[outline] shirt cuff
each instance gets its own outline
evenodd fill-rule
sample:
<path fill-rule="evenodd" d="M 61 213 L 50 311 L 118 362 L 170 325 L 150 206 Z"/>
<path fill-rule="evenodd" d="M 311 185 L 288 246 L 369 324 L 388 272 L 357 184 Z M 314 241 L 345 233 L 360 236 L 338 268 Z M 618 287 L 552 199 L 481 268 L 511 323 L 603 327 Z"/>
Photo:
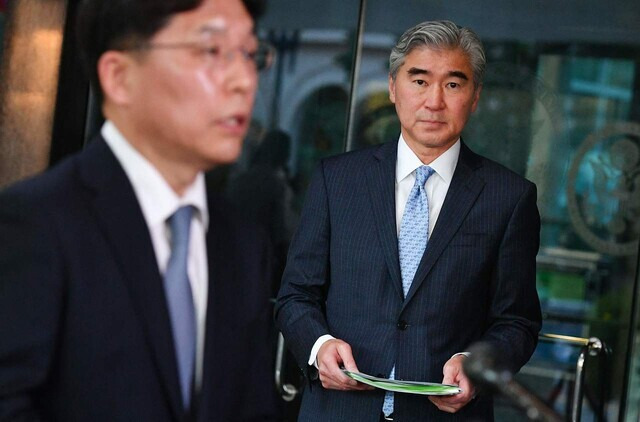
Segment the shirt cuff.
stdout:
<path fill-rule="evenodd" d="M 314 344 L 311 350 L 308 365 L 312 365 L 318 369 L 317 360 L 317 354 L 321 346 L 326 342 L 332 339 L 336 338 L 328 334 L 327 334 L 318 338 Z"/>
<path fill-rule="evenodd" d="M 460 353 L 456 353 L 450 358 L 452 358 L 459 355 L 464 355 L 465 357 L 469 357 L 470 353 L 468 352 L 458 352 Z"/>

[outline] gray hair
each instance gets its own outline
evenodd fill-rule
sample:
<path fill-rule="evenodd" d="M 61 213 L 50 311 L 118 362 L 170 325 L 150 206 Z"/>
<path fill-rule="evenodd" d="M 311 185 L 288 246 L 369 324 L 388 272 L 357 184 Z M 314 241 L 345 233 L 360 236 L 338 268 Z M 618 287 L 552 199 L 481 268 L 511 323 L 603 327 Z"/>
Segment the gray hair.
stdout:
<path fill-rule="evenodd" d="M 471 29 L 458 26 L 450 21 L 428 21 L 419 24 L 407 30 L 401 37 L 391 52 L 389 62 L 390 67 L 389 73 L 395 81 L 399 68 L 404 64 L 406 56 L 415 48 L 424 47 L 437 50 L 459 48 L 468 56 L 472 68 L 474 85 L 478 87 L 482 82 L 486 63 L 485 53 L 480 39 Z"/>

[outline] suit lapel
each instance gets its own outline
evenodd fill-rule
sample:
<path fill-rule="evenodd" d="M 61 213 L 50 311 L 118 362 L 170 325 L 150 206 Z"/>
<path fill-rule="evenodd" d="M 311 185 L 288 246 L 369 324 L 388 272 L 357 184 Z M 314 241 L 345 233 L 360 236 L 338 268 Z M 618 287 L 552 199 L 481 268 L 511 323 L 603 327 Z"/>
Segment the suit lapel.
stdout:
<path fill-rule="evenodd" d="M 484 186 L 484 182 L 481 178 L 474 176 L 474 172 L 481 164 L 477 156 L 462 142 L 459 160 L 433 232 L 429 239 L 427 247 L 419 265 L 403 306 L 403 310 L 424 281 L 443 251 L 460 227 Z"/>
<path fill-rule="evenodd" d="M 146 223 L 134 192 L 124 171 L 103 139 L 99 137 L 86 149 L 82 157 L 80 175 L 82 182 L 93 191 L 92 203 L 97 221 L 112 250 L 127 286 L 137 314 L 140 319 L 149 348 L 171 407 L 175 417 L 182 414 L 177 369 L 170 323 L 162 280 Z"/>
<path fill-rule="evenodd" d="M 395 174 L 397 155 L 397 142 L 390 142 L 380 146 L 373 154 L 374 160 L 373 165 L 368 169 L 367 182 L 371 200 L 371 204 L 379 236 L 393 284 L 400 298 L 404 297 L 398 255 L 398 246 L 395 210 Z"/>

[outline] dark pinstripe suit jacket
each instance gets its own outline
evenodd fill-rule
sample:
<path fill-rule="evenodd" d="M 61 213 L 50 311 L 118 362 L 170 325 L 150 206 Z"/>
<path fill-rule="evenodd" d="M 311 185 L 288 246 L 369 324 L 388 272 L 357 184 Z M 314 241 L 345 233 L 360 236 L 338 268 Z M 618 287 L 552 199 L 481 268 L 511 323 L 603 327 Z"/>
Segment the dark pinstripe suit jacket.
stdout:
<path fill-rule="evenodd" d="M 455 172 L 439 217 L 407 297 L 403 299 L 398 253 L 395 214 L 395 172 L 397 141 L 323 160 L 317 170 L 309 189 L 299 228 L 293 239 L 276 307 L 277 322 L 300 366 L 306 371 L 310 349 L 319 336 L 328 333 L 349 343 L 360 371 L 376 375 L 388 375 L 395 362 L 397 379 L 441 382 L 444 363 L 455 353 L 466 350 L 472 343 L 481 340 L 489 342 L 503 352 L 510 369 L 517 370 L 532 356 L 541 322 L 540 307 L 535 287 L 535 257 L 538 249 L 540 224 L 534 185 L 502 166 L 476 154 L 463 144 Z M 326 390 L 318 385 L 304 391 L 300 417 L 304 421 L 377 421 L 383 401 L 383 391 L 349 392 Z M 492 402 L 479 396 L 454 416 L 441 412 L 423 396 L 396 394 L 394 414 L 399 421 L 492 419 Z"/>

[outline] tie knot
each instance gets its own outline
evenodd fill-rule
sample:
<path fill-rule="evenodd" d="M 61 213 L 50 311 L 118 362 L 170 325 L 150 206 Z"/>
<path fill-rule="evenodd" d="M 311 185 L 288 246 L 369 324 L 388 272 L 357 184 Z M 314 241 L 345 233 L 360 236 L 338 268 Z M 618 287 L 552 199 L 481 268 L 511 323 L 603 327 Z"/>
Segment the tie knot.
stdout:
<path fill-rule="evenodd" d="M 426 165 L 422 165 L 416 169 L 416 184 L 423 187 L 429 177 L 434 173 L 434 170 L 430 167 Z"/>
<path fill-rule="evenodd" d="M 173 215 L 168 220 L 171 232 L 172 245 L 188 244 L 191 220 L 193 215 L 194 207 L 189 205 L 187 206 L 183 206 L 177 209 Z"/>

